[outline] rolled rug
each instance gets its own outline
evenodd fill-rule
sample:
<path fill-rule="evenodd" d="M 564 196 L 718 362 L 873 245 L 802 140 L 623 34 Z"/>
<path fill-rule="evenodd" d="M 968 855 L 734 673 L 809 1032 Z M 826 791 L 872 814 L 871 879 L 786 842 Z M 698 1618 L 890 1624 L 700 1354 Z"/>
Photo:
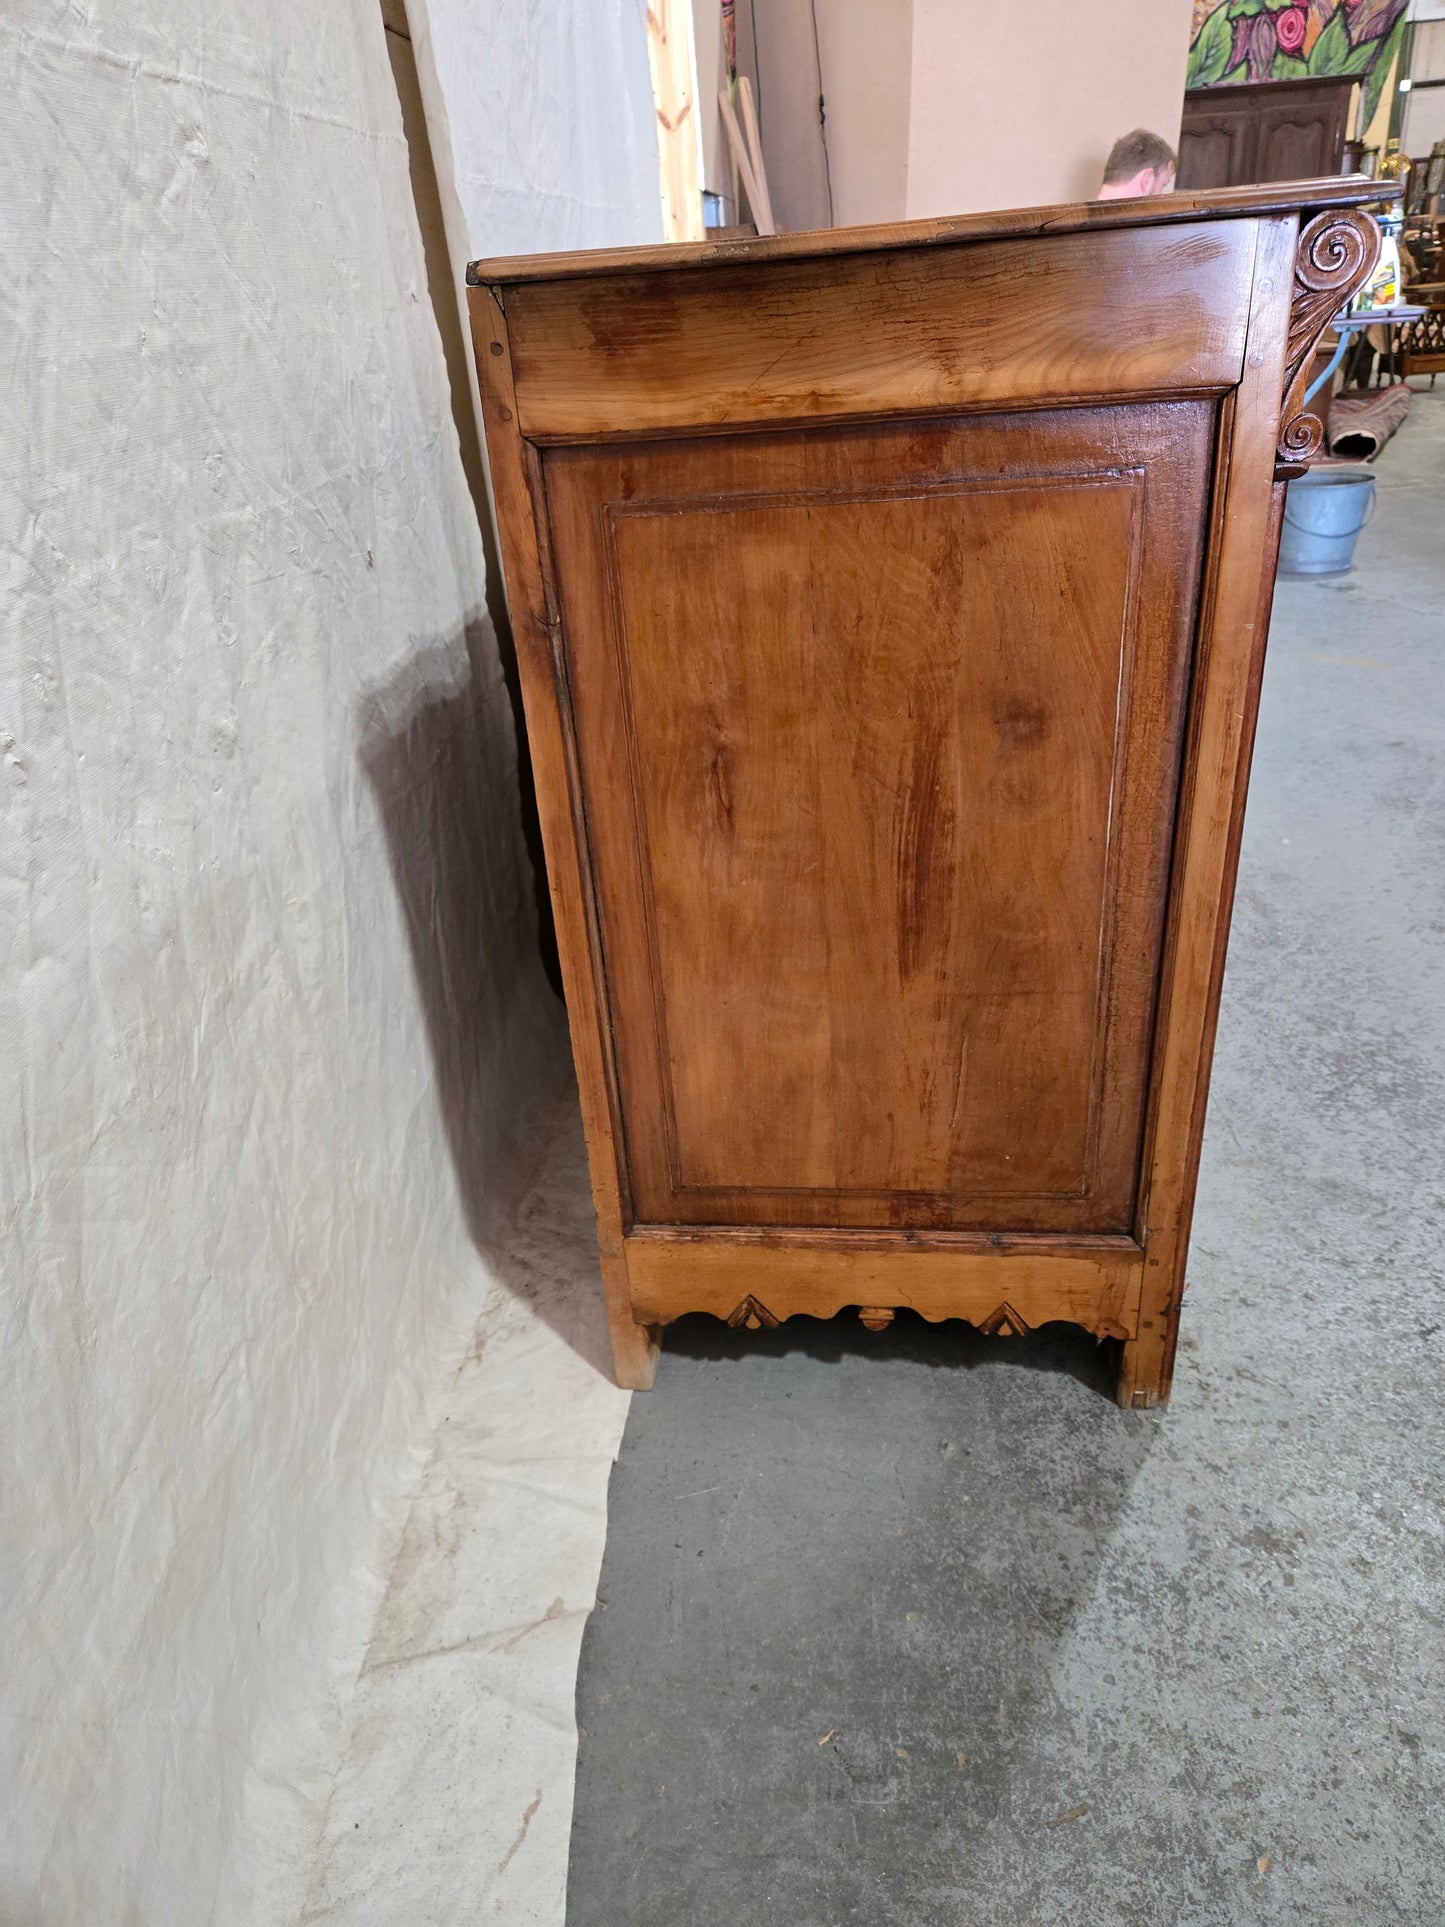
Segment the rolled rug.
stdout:
<path fill-rule="evenodd" d="M 1406 418 L 1413 392 L 1407 383 L 1401 382 L 1361 394 L 1346 393 L 1335 396 L 1331 409 L 1327 434 L 1329 453 L 1334 457 L 1351 461 L 1372 461 Z"/>

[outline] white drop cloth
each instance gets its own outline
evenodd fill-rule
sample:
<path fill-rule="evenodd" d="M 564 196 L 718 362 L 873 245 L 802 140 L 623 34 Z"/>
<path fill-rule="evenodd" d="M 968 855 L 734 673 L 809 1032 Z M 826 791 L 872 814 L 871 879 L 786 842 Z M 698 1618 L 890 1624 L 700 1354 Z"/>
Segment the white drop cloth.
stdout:
<path fill-rule="evenodd" d="M 576 1750 L 575 1687 L 580 1640 L 594 1599 L 605 1524 L 607 1483 L 629 1397 L 610 1383 L 601 1285 L 575 1093 L 567 1092 L 539 1183 L 525 1203 L 505 1265 L 507 1288 L 495 1292 L 450 1390 L 359 1684 L 303 1918 L 333 1927 L 465 1927 L 492 1920 L 513 1927 L 562 1927 Z"/>
<path fill-rule="evenodd" d="M 410 0 L 408 10 L 439 167 L 464 221 L 463 241 L 469 257 L 654 242 L 662 238 L 659 172 L 646 36 L 646 0 Z"/>
<path fill-rule="evenodd" d="M 352 1707 L 351 1725 L 307 1895 L 305 1920 L 368 1927 L 495 1920 L 511 1927 L 562 1927 L 576 1751 L 575 1686 L 580 1640 L 603 1556 L 608 1478 L 630 1401 L 611 1381 L 593 1224 L 575 1096 L 570 1094 L 506 1259 L 512 1291 L 494 1294 L 448 1401 Z M 520 8 L 488 0 L 411 0 L 408 15 L 458 284 L 468 258 L 661 239 L 661 215 L 643 0 L 532 0 Z"/>
<path fill-rule="evenodd" d="M 463 485 L 379 16 L 365 1 L 199 0 L 12 0 L 0 16 L 3 65 L 0 483 L 0 1064 L 0 1209 L 3 1213 L 0 1920 L 37 1927 L 264 1921 L 275 1866 L 315 1837 L 340 1696 L 355 1675 L 444 1365 L 461 1351 L 493 1278 L 477 1247 L 496 1241 L 524 1097 L 546 1080 L 554 1023 L 537 971 L 516 817 L 510 720 L 484 616 L 482 548 Z"/>

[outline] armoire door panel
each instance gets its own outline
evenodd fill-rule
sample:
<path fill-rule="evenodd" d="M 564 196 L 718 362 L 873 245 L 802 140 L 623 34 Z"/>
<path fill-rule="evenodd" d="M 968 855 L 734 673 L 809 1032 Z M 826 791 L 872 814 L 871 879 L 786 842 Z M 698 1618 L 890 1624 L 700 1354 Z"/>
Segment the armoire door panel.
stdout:
<path fill-rule="evenodd" d="M 1328 121 L 1318 114 L 1306 115 L 1286 113 L 1264 117 L 1259 124 L 1257 170 L 1263 180 L 1282 180 L 1302 178 L 1325 171 L 1330 164 L 1333 133 Z"/>
<path fill-rule="evenodd" d="M 636 1222 L 1128 1231 L 1134 1203 L 1214 414 L 1212 403 L 1183 401 L 548 452 L 543 472 L 557 560 L 562 633 L 602 940 L 632 1213 Z"/>
<path fill-rule="evenodd" d="M 1187 185 L 1197 188 L 1220 188 L 1251 178 L 1254 172 L 1254 153 L 1256 130 L 1253 123 L 1238 115 L 1205 116 L 1197 113 L 1182 126 L 1179 147 L 1179 176 Z"/>

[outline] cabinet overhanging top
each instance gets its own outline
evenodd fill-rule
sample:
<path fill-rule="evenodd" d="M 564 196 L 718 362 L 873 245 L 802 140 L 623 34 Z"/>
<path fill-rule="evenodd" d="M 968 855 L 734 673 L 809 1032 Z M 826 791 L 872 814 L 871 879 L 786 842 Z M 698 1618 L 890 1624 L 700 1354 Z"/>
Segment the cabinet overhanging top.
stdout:
<path fill-rule="evenodd" d="M 465 276 L 469 285 L 483 286 L 734 265 L 743 262 L 803 259 L 1085 231 L 1270 215 L 1318 209 L 1377 206 L 1401 200 L 1402 187 L 1357 176 L 1333 176 L 1320 179 L 1125 200 L 1097 201 L 869 226 L 848 227 L 710 242 L 657 244 L 635 247 L 490 258 L 471 263 Z"/>

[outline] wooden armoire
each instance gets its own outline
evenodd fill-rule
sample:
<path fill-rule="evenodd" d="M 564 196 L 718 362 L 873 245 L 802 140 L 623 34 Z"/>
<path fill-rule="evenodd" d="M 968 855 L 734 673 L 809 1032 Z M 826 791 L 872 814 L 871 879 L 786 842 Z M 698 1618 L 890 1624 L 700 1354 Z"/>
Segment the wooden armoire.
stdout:
<path fill-rule="evenodd" d="M 1352 94 L 1359 81 L 1339 76 L 1217 86 L 1189 90 L 1185 95 L 1179 146 L 1178 185 L 1181 190 L 1205 190 L 1339 174 L 1343 165 Z"/>
<path fill-rule="evenodd" d="M 747 1328 L 852 1309 L 877 1329 L 901 1307 L 1007 1334 L 1066 1319 L 1118 1344 L 1120 1400 L 1150 1406 L 1168 1394 L 1284 486 L 1319 440 L 1299 401 L 1315 341 L 1373 264 L 1378 185 L 1332 179 L 1293 187 L 1066 207 L 764 239 L 481 262 L 467 276 L 491 468 L 577 1066 L 617 1376 L 650 1384 L 660 1327 L 699 1309 Z"/>

